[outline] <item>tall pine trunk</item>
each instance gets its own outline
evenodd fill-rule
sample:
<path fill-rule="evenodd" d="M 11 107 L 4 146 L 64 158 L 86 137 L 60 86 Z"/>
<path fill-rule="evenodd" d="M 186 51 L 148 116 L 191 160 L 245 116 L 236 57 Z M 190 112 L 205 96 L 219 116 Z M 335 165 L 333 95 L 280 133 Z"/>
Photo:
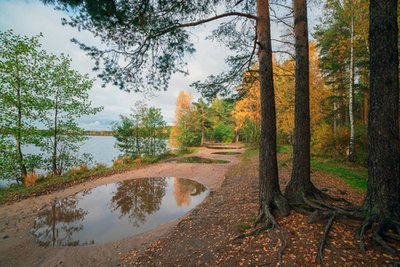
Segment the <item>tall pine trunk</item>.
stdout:
<path fill-rule="evenodd" d="M 370 104 L 368 126 L 368 184 L 364 207 L 369 218 L 375 221 L 395 220 L 399 221 L 400 215 L 400 153 L 399 130 L 399 94 L 398 45 L 397 0 L 370 0 L 370 25 L 369 36 L 370 58 Z"/>
<path fill-rule="evenodd" d="M 269 4 L 269 0 L 257 0 L 257 36 L 259 48 L 258 53 L 259 68 L 260 90 L 261 117 L 260 155 L 259 159 L 260 213 L 262 217 L 270 215 L 271 209 L 276 209 L 280 215 L 288 215 L 289 209 L 286 199 L 283 196 L 280 189 L 278 175 L 277 159 L 276 136 L 276 116 L 273 77 L 272 55 L 270 29 Z"/>
<path fill-rule="evenodd" d="M 306 0 L 293 0 L 294 20 L 295 46 L 296 59 L 295 74 L 295 125 L 293 151 L 293 164 L 291 178 L 285 190 L 285 195 L 290 203 L 301 203 L 305 195 L 312 194 L 316 190 L 315 186 L 311 183 L 310 174 L 310 115 L 309 92 L 309 61 L 308 38 L 307 15 L 307 4 Z"/>

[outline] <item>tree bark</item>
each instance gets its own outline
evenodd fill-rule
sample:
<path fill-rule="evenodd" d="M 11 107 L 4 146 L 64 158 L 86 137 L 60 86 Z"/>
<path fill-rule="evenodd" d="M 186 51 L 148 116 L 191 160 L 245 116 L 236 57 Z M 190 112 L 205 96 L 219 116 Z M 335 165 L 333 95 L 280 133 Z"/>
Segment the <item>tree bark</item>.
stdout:
<path fill-rule="evenodd" d="M 205 145 L 204 144 L 205 132 L 205 116 L 204 107 L 201 107 L 201 111 L 202 113 L 201 117 L 202 123 L 201 128 L 202 126 L 201 131 L 201 146 Z"/>
<path fill-rule="evenodd" d="M 397 0 L 370 0 L 370 25 L 369 36 L 370 58 L 370 105 L 368 125 L 368 141 L 369 145 L 368 150 L 369 155 L 368 162 L 368 184 L 366 197 L 364 203 L 364 207 L 370 219 L 377 221 L 395 220 L 399 221 L 400 215 L 400 153 L 399 130 L 399 94 L 398 45 Z"/>
<path fill-rule="evenodd" d="M 341 126 L 345 125 L 345 108 L 343 98 L 344 100 L 344 87 L 343 76 L 343 72 L 344 72 L 342 67 L 340 67 L 339 74 L 339 125 Z"/>
<path fill-rule="evenodd" d="M 16 142 L 16 149 L 18 164 L 19 164 L 22 178 L 22 182 L 24 183 L 24 180 L 27 175 L 27 171 L 26 167 L 24 163 L 22 150 L 21 147 L 21 141 L 22 135 L 21 137 L 22 127 L 22 102 L 20 79 L 18 65 L 19 65 L 18 60 L 18 55 L 16 55 L 17 75 L 17 89 L 16 87 L 17 95 L 17 132 L 15 136 Z"/>
<path fill-rule="evenodd" d="M 348 158 L 347 156 L 348 161 L 354 162 L 355 160 L 355 137 L 354 114 L 354 68 L 355 70 L 354 63 L 354 14 L 353 5 L 350 1 L 351 10 L 351 14 L 350 37 L 350 75 L 349 98 L 349 114 L 350 130 L 349 151 Z"/>
<path fill-rule="evenodd" d="M 260 213 L 261 217 L 269 216 L 272 210 L 276 210 L 279 215 L 287 216 L 289 209 L 286 199 L 283 196 L 280 189 L 278 175 L 277 159 L 276 136 L 276 116 L 273 77 L 272 55 L 270 29 L 269 4 L 269 0 L 257 0 L 257 36 L 259 48 L 258 50 L 259 70 L 260 85 L 261 119 L 260 153 L 259 162 L 259 181 L 260 189 L 259 193 L 260 203 Z"/>
<path fill-rule="evenodd" d="M 285 195 L 290 203 L 299 203 L 303 202 L 303 197 L 312 193 L 316 190 L 315 186 L 311 183 L 310 174 L 310 122 L 309 87 L 309 59 L 308 38 L 307 15 L 307 4 L 306 0 L 293 0 L 294 20 L 295 46 L 296 57 L 295 78 L 295 125 L 293 151 L 293 164 L 291 178 L 285 190 Z"/>
<path fill-rule="evenodd" d="M 53 174 L 58 175 L 62 174 L 61 173 L 61 169 L 60 171 L 57 167 L 57 157 L 58 137 L 58 92 L 56 93 L 55 104 L 54 124 L 53 141 L 52 161 L 52 164 Z"/>

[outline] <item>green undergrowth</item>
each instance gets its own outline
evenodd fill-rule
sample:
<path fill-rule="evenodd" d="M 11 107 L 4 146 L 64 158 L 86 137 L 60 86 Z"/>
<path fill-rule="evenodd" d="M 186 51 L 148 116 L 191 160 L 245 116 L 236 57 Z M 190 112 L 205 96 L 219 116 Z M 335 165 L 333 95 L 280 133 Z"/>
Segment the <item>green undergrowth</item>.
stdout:
<path fill-rule="evenodd" d="M 366 167 L 361 164 L 357 163 L 351 163 L 335 158 L 331 158 L 318 156 L 312 156 L 311 161 L 311 169 L 320 171 L 324 172 L 338 178 L 342 179 L 351 186 L 365 190 L 367 186 L 367 182 L 368 172 Z M 287 168 L 291 166 L 292 156 L 292 147 L 289 145 L 277 145 L 278 157 L 278 163 L 280 168 Z M 246 150 L 243 154 L 243 161 L 247 162 L 254 156 L 258 155 L 258 149 L 253 148 Z"/>
<path fill-rule="evenodd" d="M 113 166 L 109 167 L 102 164 L 98 164 L 91 168 L 89 168 L 85 165 L 69 170 L 63 175 L 55 176 L 57 175 L 50 174 L 37 180 L 35 185 L 27 187 L 20 185 L 13 184 L 8 188 L 0 188 L 0 204 L 15 201 L 33 196 L 45 195 L 58 190 L 64 189 L 73 185 L 98 178 L 112 175 L 135 169 L 170 158 L 184 155 L 183 153 L 169 152 L 156 157 L 144 157 L 140 159 L 134 159 L 120 158 L 114 161 Z"/>
<path fill-rule="evenodd" d="M 367 169 L 362 164 L 358 163 L 352 163 L 344 161 L 334 157 L 330 158 L 330 157 L 315 156 L 311 155 L 311 169 L 321 171 L 344 180 L 348 184 L 356 188 L 366 189 L 367 185 L 367 175 L 368 177 Z M 287 157 L 282 157 L 279 162 L 280 167 L 287 167 L 291 165 L 292 155 L 292 147 L 289 145 L 279 145 L 278 148 L 278 154 L 283 155 L 287 155 Z"/>
<path fill-rule="evenodd" d="M 313 170 L 317 170 L 325 172 L 335 176 L 339 177 L 352 186 L 358 188 L 365 190 L 367 187 L 367 182 L 368 172 L 366 168 L 359 165 L 343 162 L 336 161 L 331 159 L 322 158 L 318 157 L 319 158 L 311 158 L 311 167 Z"/>
<path fill-rule="evenodd" d="M 198 153 L 200 150 L 200 148 L 196 147 L 187 147 L 185 148 L 181 148 L 173 151 L 173 152 L 176 156 L 180 156 L 190 154 Z"/>
<path fill-rule="evenodd" d="M 178 160 L 176 161 L 179 163 L 201 163 L 210 164 L 214 163 L 218 164 L 229 163 L 229 161 L 222 160 L 216 159 L 203 158 L 201 157 L 196 156 L 193 156 L 189 157 L 185 157 Z"/>
<path fill-rule="evenodd" d="M 242 161 L 245 163 L 249 162 L 251 158 L 255 157 L 259 155 L 259 149 L 257 148 L 249 148 L 247 149 L 246 149 L 242 155 Z"/>

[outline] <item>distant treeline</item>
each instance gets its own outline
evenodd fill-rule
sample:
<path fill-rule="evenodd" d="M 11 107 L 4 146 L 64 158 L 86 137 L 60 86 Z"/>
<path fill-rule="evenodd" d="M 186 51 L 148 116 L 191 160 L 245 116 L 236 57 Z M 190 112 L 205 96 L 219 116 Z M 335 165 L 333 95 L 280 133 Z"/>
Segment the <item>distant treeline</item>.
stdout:
<path fill-rule="evenodd" d="M 64 132 L 63 134 L 71 135 L 75 134 L 91 136 L 112 136 L 114 132 L 110 131 L 98 131 L 90 130 L 86 130 L 81 132 L 73 131 Z M 39 129 L 40 130 L 35 130 L 35 134 L 39 133 L 43 136 L 51 136 L 52 131 Z M 3 135 L 13 135 L 12 131 L 3 129 L 0 129 L 0 134 Z M 165 126 L 166 133 L 169 134 L 169 133 L 171 126 Z"/>
<path fill-rule="evenodd" d="M 112 131 L 83 131 L 84 136 L 85 135 L 92 136 L 112 136 Z"/>

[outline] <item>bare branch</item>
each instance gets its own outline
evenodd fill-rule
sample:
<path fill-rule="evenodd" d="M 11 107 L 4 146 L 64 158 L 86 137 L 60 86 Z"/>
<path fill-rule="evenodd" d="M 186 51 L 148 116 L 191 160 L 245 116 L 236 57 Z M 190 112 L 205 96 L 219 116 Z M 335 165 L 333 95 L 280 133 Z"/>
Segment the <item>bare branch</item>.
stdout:
<path fill-rule="evenodd" d="M 248 63 L 248 69 L 252 68 L 251 67 L 251 65 L 252 59 L 254 55 L 256 50 L 257 40 L 257 24 L 255 27 L 255 37 L 254 39 L 252 52 Z"/>
<path fill-rule="evenodd" d="M 284 41 L 277 39 L 271 38 L 271 41 L 274 41 L 289 45 L 294 47 L 296 45 L 293 43 L 288 41 Z"/>
<path fill-rule="evenodd" d="M 279 53 L 288 55 L 294 60 L 295 60 L 295 56 L 291 53 L 287 51 L 281 50 L 275 50 L 271 52 L 274 53 Z"/>
<path fill-rule="evenodd" d="M 286 6 L 286 5 L 275 2 L 272 3 L 271 1 L 270 5 L 273 5 L 286 8 L 287 9 L 292 10 L 294 9 L 290 6 Z"/>

